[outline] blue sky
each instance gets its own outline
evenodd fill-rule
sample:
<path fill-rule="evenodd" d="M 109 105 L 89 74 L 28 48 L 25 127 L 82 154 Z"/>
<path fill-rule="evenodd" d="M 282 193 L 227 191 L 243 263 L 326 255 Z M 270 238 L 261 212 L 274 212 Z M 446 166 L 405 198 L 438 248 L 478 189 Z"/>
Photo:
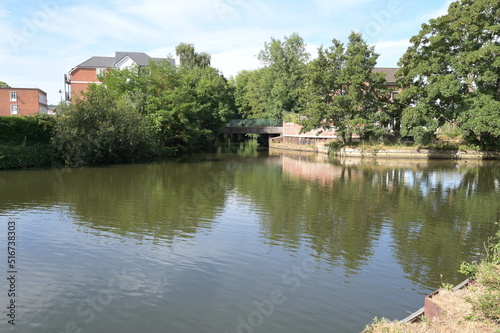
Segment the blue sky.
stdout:
<path fill-rule="evenodd" d="M 314 0 L 310 1 L 276 0 L 122 0 L 118 1 L 48 0 L 31 1 L 11 0 L 0 0 L 0 81 L 4 81 L 12 86 L 29 87 L 35 86 L 47 92 L 49 103 L 57 104 L 60 99 L 59 90 L 63 88 L 63 75 L 75 66 L 93 56 L 113 56 L 116 51 L 145 52 L 154 57 L 164 57 L 175 54 L 175 46 L 182 42 L 194 44 L 197 51 L 204 51 L 212 54 L 212 65 L 220 70 L 227 77 L 236 75 L 239 71 L 255 69 L 261 65 L 255 56 L 272 37 L 280 39 L 296 32 L 303 38 L 312 57 L 316 57 L 316 48 L 321 45 L 329 46 L 333 37 L 345 42 L 351 30 L 362 32 L 366 41 L 375 47 L 380 56 L 378 67 L 394 67 L 409 45 L 409 39 L 419 31 L 422 23 L 446 13 L 451 0 Z"/>

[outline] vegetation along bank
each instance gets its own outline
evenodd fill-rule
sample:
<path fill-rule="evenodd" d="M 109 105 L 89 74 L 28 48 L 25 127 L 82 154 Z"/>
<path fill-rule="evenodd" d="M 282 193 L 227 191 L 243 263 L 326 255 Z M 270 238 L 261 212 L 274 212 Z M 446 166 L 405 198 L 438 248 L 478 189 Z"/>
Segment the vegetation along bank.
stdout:
<path fill-rule="evenodd" d="M 500 151 L 500 30 L 500 0 L 458 0 L 450 4 L 447 14 L 423 24 L 420 32 L 410 39 L 410 46 L 398 63 L 400 68 L 395 75 L 396 87 L 389 85 L 383 72 L 375 70 L 379 56 L 373 46 L 368 45 L 360 33 L 352 32 L 345 43 L 334 38 L 330 45 L 321 46 L 312 60 L 304 41 L 296 32 L 282 39 L 270 38 L 258 55 L 262 68 L 242 72 L 228 80 L 216 69 L 212 67 L 210 54 L 195 51 L 194 45 L 181 43 L 175 48 L 181 64 L 176 67 L 167 62 L 151 62 L 149 66 L 122 70 L 110 69 L 98 78 L 103 84 L 90 86 L 88 91 L 70 105 L 60 105 L 50 132 L 55 158 L 70 166 L 132 162 L 201 150 L 224 133 L 224 126 L 231 119 L 280 119 L 292 114 L 304 132 L 313 130 L 324 131 L 334 129 L 342 144 L 351 144 L 356 140 L 373 145 L 401 144 L 411 139 L 418 148 L 436 144 L 437 133 L 444 127 L 451 129 L 446 133 L 460 140 L 455 153 L 460 155 L 464 151 Z M 26 142 L 9 138 L 1 140 L 0 168 L 28 167 L 48 164 L 49 142 L 44 140 L 39 148 L 26 134 Z M 21 149 L 26 150 L 31 157 L 25 160 Z M 37 154 L 45 158 L 33 158 Z"/>

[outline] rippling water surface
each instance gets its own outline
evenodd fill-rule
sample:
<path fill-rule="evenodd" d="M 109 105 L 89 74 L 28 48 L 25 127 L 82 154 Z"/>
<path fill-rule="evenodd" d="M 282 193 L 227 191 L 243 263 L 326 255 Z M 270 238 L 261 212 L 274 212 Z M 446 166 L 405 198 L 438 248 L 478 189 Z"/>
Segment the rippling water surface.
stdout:
<path fill-rule="evenodd" d="M 0 171 L 0 275 L 0 305 L 3 310 L 0 325 L 1 332 L 288 332 L 359 332 L 374 317 L 402 318 L 423 305 L 423 296 L 440 285 L 442 279 L 456 284 L 465 278 L 456 272 L 461 261 L 477 259 L 485 240 L 496 232 L 500 213 L 500 168 L 497 162 L 453 162 L 328 160 L 315 156 L 277 152 L 258 152 L 246 145 L 233 151 L 221 148 L 218 153 L 194 156 L 173 162 L 71 169 Z M 5 310 L 10 301 L 7 280 L 7 222 L 16 222 L 16 326 L 9 325 Z"/>

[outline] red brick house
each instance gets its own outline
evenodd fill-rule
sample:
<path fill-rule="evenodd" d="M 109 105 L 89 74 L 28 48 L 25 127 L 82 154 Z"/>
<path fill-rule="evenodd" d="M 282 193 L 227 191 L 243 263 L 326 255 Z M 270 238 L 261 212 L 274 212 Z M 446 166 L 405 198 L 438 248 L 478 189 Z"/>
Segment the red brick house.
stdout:
<path fill-rule="evenodd" d="M 144 53 L 138 52 L 116 52 L 114 57 L 109 57 L 95 56 L 88 59 L 70 70 L 68 74 L 65 75 L 65 84 L 66 100 L 70 101 L 75 98 L 79 98 L 83 92 L 86 92 L 89 84 L 99 82 L 97 76 L 108 69 L 113 68 L 126 69 L 135 66 L 148 66 L 150 61 L 158 61 L 165 60 L 169 61 L 172 66 L 175 66 L 175 60 L 168 58 L 153 58 Z"/>
<path fill-rule="evenodd" d="M 2 87 L 0 90 L 0 116 L 23 115 L 23 116 L 32 115 L 40 113 L 48 114 L 47 98 L 47 94 L 39 88 L 18 88 Z"/>
<path fill-rule="evenodd" d="M 391 90 L 391 101 L 394 97 L 394 96 L 402 91 L 402 89 L 398 87 L 396 80 L 395 75 L 399 68 L 373 68 L 373 72 L 379 73 L 380 72 L 385 74 L 386 83 L 388 90 Z"/>

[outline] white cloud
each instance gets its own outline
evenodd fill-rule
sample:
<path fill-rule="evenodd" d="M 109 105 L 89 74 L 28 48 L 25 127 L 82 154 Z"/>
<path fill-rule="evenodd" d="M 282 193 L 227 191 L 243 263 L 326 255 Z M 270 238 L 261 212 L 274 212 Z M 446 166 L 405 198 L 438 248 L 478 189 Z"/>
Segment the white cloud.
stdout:
<path fill-rule="evenodd" d="M 219 69 L 224 75 L 227 78 L 236 76 L 238 73 L 244 70 L 252 70 L 256 69 L 260 67 L 260 63 L 256 56 L 260 49 L 252 48 L 240 48 L 240 49 L 224 51 L 219 53 L 212 54 L 212 66 Z"/>
<path fill-rule="evenodd" d="M 145 52 L 152 56 L 166 57 L 169 53 L 175 55 L 175 46 L 182 42 L 193 43 L 198 51 L 204 51 L 212 54 L 212 65 L 221 70 L 227 78 L 245 69 L 255 69 L 261 66 L 256 56 L 271 37 L 281 39 L 297 31 L 303 38 L 313 59 L 318 45 L 323 44 L 328 48 L 333 38 L 346 42 L 348 33 L 358 25 L 362 30 L 372 21 L 379 23 L 380 28 L 374 36 L 366 36 L 380 54 L 379 66 L 394 66 L 409 45 L 408 40 L 426 20 L 418 18 L 426 11 L 430 12 L 426 16 L 435 17 L 446 13 L 450 0 L 441 9 L 442 0 L 437 4 L 429 0 L 420 4 L 415 1 L 407 6 L 402 6 L 402 12 L 388 18 L 379 13 L 387 11 L 392 2 L 403 3 L 404 0 L 390 0 L 386 2 L 371 0 L 317 0 L 310 2 L 294 2 L 255 0 L 168 0 L 160 2 L 156 0 L 127 0 L 71 2 L 66 0 L 52 15 L 48 24 L 39 27 L 34 36 L 28 39 L 19 52 L 15 53 L 8 37 L 22 30 L 22 22 L 31 19 L 42 8 L 39 1 L 38 6 L 23 5 L 17 0 L 0 1 L 0 40 L 0 80 L 15 84 L 36 85 L 48 93 L 49 102 L 56 103 L 60 100 L 58 92 L 63 86 L 63 75 L 71 68 L 92 56 L 113 56 L 115 51 L 130 51 Z M 412 6 L 417 6 L 421 9 L 416 16 Z"/>
<path fill-rule="evenodd" d="M 397 41 L 382 41 L 375 44 L 375 51 L 381 56 L 378 58 L 377 65 L 379 67 L 396 67 L 399 60 L 403 55 L 411 44 L 408 39 L 404 39 Z"/>
<path fill-rule="evenodd" d="M 455 0 L 446 0 L 442 6 L 442 7 L 436 10 L 433 10 L 419 18 L 419 20 L 423 22 L 427 22 L 431 19 L 434 19 L 444 15 L 448 13 L 448 9 L 450 5 Z"/>

